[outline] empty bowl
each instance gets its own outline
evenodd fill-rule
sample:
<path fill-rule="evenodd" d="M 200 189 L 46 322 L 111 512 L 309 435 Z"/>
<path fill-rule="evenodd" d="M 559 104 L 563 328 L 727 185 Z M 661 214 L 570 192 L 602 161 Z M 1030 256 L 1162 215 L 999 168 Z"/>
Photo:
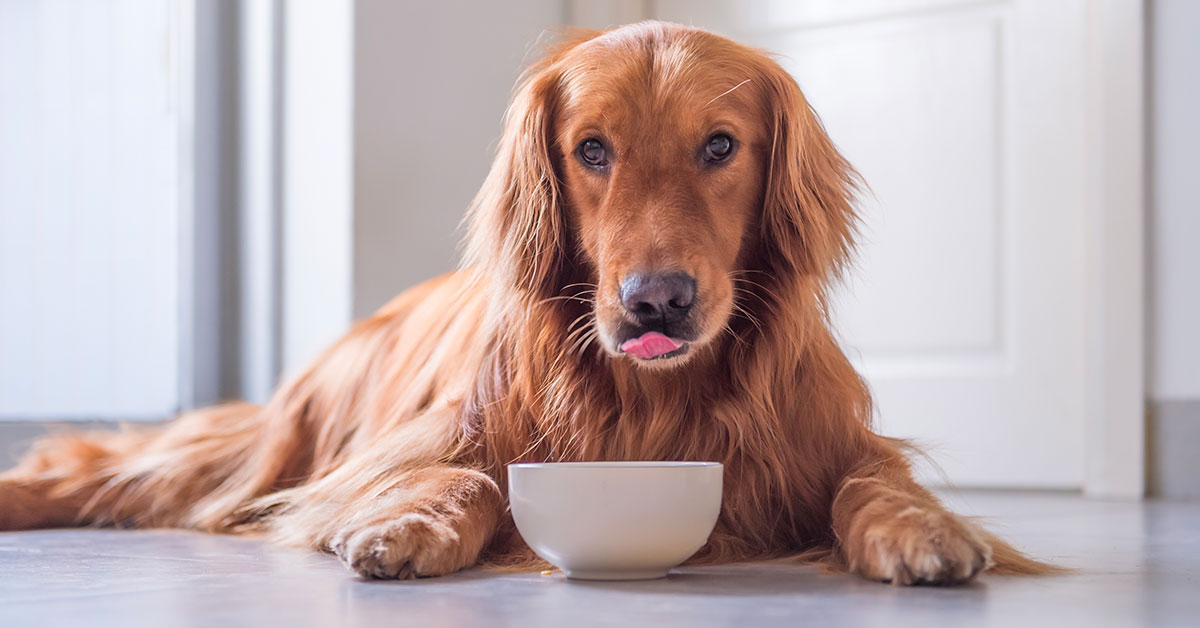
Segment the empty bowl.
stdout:
<path fill-rule="evenodd" d="M 568 578 L 594 580 L 633 580 L 665 577 L 669 569 L 682 563 L 704 545 L 718 518 L 722 493 L 722 464 L 713 462 L 590 462 L 586 463 L 517 463 L 508 465 L 509 497 L 513 518 L 523 539 L 539 556 L 562 569 Z"/>

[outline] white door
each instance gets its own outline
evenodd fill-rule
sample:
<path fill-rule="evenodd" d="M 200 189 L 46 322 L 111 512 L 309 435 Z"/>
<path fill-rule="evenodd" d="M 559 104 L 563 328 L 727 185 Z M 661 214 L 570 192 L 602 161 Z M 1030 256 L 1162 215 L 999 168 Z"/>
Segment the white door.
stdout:
<path fill-rule="evenodd" d="M 176 44 L 183 31 L 180 1 L 79 0 L 68 2 L 0 2 L 0 419 L 155 419 L 168 417 L 179 408 L 181 350 L 182 168 L 180 76 L 181 61 Z"/>
<path fill-rule="evenodd" d="M 912 439 L 924 447 L 956 486 L 1080 488 L 1084 481 L 1084 366 L 1085 10 L 1084 0 L 967 2 L 959 0 L 732 0 L 718 1 L 658 0 L 654 17 L 708 28 L 774 52 L 797 79 L 836 143 L 872 188 L 861 203 L 865 219 L 859 261 L 839 295 L 836 316 L 845 347 L 869 379 L 878 401 L 878 425 L 885 434 Z"/>

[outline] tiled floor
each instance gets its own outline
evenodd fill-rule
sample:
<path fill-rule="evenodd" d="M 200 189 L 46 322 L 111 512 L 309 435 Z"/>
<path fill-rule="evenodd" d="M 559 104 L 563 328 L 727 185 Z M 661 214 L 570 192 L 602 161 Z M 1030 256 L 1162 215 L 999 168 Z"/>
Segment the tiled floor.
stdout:
<path fill-rule="evenodd" d="M 960 511 L 988 516 L 993 527 L 1033 553 L 1079 568 L 1075 574 L 1043 578 L 986 578 L 964 589 L 894 588 L 800 566 L 756 565 L 680 569 L 667 580 L 635 583 L 581 583 L 565 581 L 560 574 L 497 574 L 473 571 L 450 577 L 406 582 L 358 581 L 330 557 L 268 546 L 254 540 L 169 531 L 67 530 L 0 534 L 0 624 L 3 628 L 69 626 L 504 626 L 653 625 L 758 627 L 763 626 L 1034 626 L 1079 627 L 1139 625 L 1200 626 L 1200 504 L 1096 502 L 1069 495 L 975 493 L 947 498 Z"/>

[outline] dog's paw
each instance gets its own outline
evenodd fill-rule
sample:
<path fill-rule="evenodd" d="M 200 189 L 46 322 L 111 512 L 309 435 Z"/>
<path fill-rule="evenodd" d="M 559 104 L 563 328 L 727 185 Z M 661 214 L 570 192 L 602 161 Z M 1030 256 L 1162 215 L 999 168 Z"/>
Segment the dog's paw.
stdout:
<path fill-rule="evenodd" d="M 381 579 L 405 579 L 448 574 L 468 566 L 476 557 L 464 557 L 460 535 L 452 526 L 428 515 L 410 512 L 393 519 L 362 526 L 349 526 L 336 535 L 328 548 L 351 569 L 363 577 Z"/>
<path fill-rule="evenodd" d="M 899 585 L 923 584 L 952 585 L 968 582 L 992 564 L 992 549 L 970 524 L 943 510 L 914 506 L 904 507 L 893 514 L 877 514 L 861 526 L 847 551 L 851 569 L 867 578 Z"/>

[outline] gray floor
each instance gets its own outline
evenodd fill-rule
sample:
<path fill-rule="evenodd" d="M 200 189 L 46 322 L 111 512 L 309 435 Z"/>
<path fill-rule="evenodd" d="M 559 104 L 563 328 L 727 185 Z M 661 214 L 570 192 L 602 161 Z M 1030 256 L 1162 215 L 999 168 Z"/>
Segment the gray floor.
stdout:
<path fill-rule="evenodd" d="M 1060 626 L 1153 625 L 1200 626 L 1200 504 L 1097 502 L 1070 495 L 973 493 L 946 498 L 960 511 L 986 516 L 993 527 L 1033 553 L 1078 568 L 1075 574 L 1043 578 L 987 578 L 965 589 L 893 588 L 803 566 L 755 565 L 680 569 L 666 580 L 636 583 L 574 583 L 555 575 L 469 572 L 446 578 L 404 582 L 359 582 L 330 557 L 268 546 L 253 540 L 170 531 L 65 530 L 0 534 L 0 626 L 278 626 L 476 626 L 677 625 L 685 626 L 850 625 Z"/>

